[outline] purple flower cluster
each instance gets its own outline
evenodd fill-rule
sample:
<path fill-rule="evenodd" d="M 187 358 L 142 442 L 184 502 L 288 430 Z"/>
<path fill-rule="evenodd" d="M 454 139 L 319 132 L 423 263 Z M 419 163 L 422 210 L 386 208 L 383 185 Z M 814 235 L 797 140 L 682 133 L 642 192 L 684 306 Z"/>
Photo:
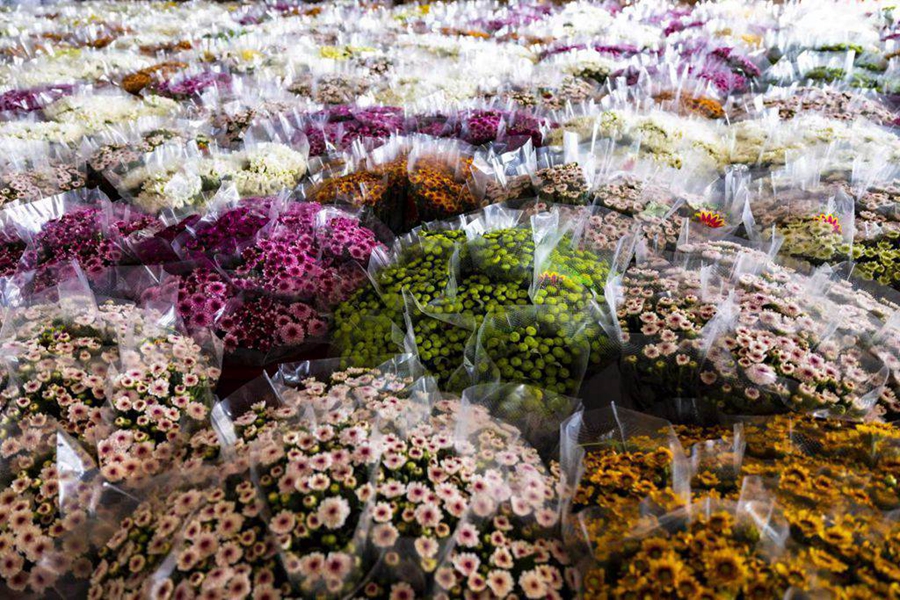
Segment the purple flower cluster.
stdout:
<path fill-rule="evenodd" d="M 384 141 L 392 134 L 398 133 L 415 132 L 436 137 L 458 138 L 475 145 L 497 140 L 499 136 L 505 139 L 514 138 L 523 140 L 529 138 L 538 146 L 542 143 L 541 125 L 555 126 L 529 114 L 495 109 L 464 110 L 450 114 L 417 115 L 407 119 L 400 107 L 380 107 L 358 108 L 339 105 L 308 115 L 308 124 L 301 128 L 310 145 L 310 156 L 322 156 L 331 145 L 338 150 L 344 150 L 357 140 L 366 139 Z"/>
<path fill-rule="evenodd" d="M 597 43 L 592 46 L 593 50 L 602 54 L 609 54 L 617 57 L 628 57 L 640 53 L 641 49 L 636 46 L 629 44 L 607 44 Z M 587 44 L 564 44 L 553 47 L 543 52 L 541 58 L 544 59 L 551 56 L 575 50 L 583 50 L 588 48 Z"/>
<path fill-rule="evenodd" d="M 253 245 L 243 250 L 234 266 L 234 285 L 240 289 L 257 291 L 295 299 L 300 298 L 330 304 L 344 300 L 366 277 L 357 264 L 365 265 L 371 253 L 379 244 L 373 232 L 363 226 L 355 219 L 344 216 L 330 217 L 324 224 L 317 223 L 321 206 L 313 203 L 298 203 L 290 206 L 276 221 L 273 231 L 262 234 Z"/>
<path fill-rule="evenodd" d="M 553 12 L 553 7 L 549 5 L 518 5 L 513 8 L 507 9 L 506 14 L 501 17 L 490 19 L 482 19 L 476 20 L 473 24 L 477 27 L 482 27 L 486 32 L 495 33 L 505 28 L 512 30 L 531 24 L 544 19 Z"/>
<path fill-rule="evenodd" d="M 706 56 L 706 61 L 697 74 L 698 78 L 708 81 L 721 91 L 725 93 L 748 91 L 750 80 L 759 77 L 761 73 L 758 67 L 747 58 L 736 53 L 730 47 L 721 47 L 715 49 Z"/>
<path fill-rule="evenodd" d="M 685 22 L 679 19 L 677 19 L 668 24 L 662 33 L 666 37 L 688 29 L 701 27 L 704 25 L 704 21 L 694 20 L 696 21 Z"/>
<path fill-rule="evenodd" d="M 163 284 L 146 290 L 141 297 L 142 303 L 177 297 L 176 306 L 179 315 L 190 332 L 213 327 L 217 318 L 225 307 L 229 298 L 233 296 L 234 290 L 221 274 L 208 268 L 199 268 L 187 274 L 173 276 L 166 279 Z"/>
<path fill-rule="evenodd" d="M 356 140 L 367 138 L 381 140 L 385 139 L 393 133 L 402 132 L 404 128 L 404 116 L 402 108 L 381 106 L 365 108 L 358 108 L 341 105 L 315 112 L 309 117 L 310 123 L 302 130 L 308 140 L 310 148 L 310 156 L 320 156 L 324 154 L 329 144 L 340 150 L 347 148 Z"/>
<path fill-rule="evenodd" d="M 226 73 L 208 71 L 196 75 L 158 82 L 155 86 L 155 90 L 158 94 L 178 100 L 184 100 L 200 94 L 210 88 L 219 87 L 227 89 L 231 83 L 231 76 Z"/>
<path fill-rule="evenodd" d="M 192 227 L 202 218 L 195 214 L 188 217 L 155 233 L 150 237 L 140 241 L 132 246 L 132 249 L 140 261 L 145 264 L 159 264 L 178 260 L 179 256 L 173 248 L 173 242 Z"/>
<path fill-rule="evenodd" d="M 213 256 L 219 254 L 236 252 L 240 244 L 256 235 L 258 231 L 270 221 L 269 212 L 274 198 L 247 198 L 240 205 L 224 212 L 213 219 L 200 219 L 188 217 L 194 221 L 185 227 L 191 234 L 184 243 L 184 248 L 188 254 Z"/>
<path fill-rule="evenodd" d="M 0 277 L 7 277 L 15 274 L 18 268 L 22 256 L 26 249 L 26 245 L 23 241 L 13 234 L 9 233 L 2 233 L 0 236 Z"/>
<path fill-rule="evenodd" d="M 25 269 L 40 270 L 35 282 L 39 289 L 53 284 L 50 267 L 75 259 L 88 273 L 96 273 L 109 266 L 120 264 L 124 257 L 121 240 L 132 233 L 160 225 L 155 217 L 131 211 L 109 217 L 102 208 L 89 207 L 76 210 L 46 223 L 34 237 L 31 245 L 24 253 L 22 262 Z"/>
<path fill-rule="evenodd" d="M 541 146 L 543 136 L 541 129 L 542 121 L 526 113 L 497 110 L 485 110 L 479 109 L 468 112 L 461 117 L 462 125 L 462 139 L 473 145 L 481 145 L 498 139 L 498 137 L 530 139 L 535 146 Z M 501 124 L 505 124 L 505 128 L 501 129 Z"/>
<path fill-rule="evenodd" d="M 610 54 L 616 57 L 622 57 L 635 55 L 641 52 L 641 49 L 636 46 L 629 44 L 615 44 L 611 45 L 607 44 L 595 44 L 593 47 L 595 51 L 604 54 Z"/>
<path fill-rule="evenodd" d="M 73 92 L 74 86 L 67 84 L 55 84 L 24 89 L 10 90 L 0 95 L 0 112 L 33 112 L 40 109 L 54 101 Z"/>
<path fill-rule="evenodd" d="M 274 349 L 295 347 L 307 342 L 311 338 L 319 338 L 328 331 L 328 322 L 313 309 L 304 303 L 290 303 L 270 297 L 261 296 L 245 300 L 226 309 L 226 313 L 217 321 L 216 326 L 224 340 L 226 349 L 232 352 L 241 348 L 267 352 Z"/>

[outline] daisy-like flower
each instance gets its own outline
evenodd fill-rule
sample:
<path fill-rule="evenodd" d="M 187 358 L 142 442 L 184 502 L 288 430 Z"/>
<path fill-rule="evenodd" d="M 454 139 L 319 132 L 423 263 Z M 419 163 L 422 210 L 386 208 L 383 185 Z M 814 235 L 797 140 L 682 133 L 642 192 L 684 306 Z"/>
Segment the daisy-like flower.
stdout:
<path fill-rule="evenodd" d="M 322 501 L 318 510 L 318 515 L 325 527 L 332 529 L 337 529 L 343 526 L 350 513 L 350 506 L 344 498 L 330 497 Z"/>

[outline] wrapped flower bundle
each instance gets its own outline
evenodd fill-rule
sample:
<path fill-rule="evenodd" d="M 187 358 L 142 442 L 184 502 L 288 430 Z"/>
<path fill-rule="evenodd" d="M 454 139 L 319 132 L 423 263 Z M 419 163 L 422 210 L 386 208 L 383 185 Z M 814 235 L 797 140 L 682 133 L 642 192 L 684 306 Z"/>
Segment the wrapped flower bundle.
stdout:
<path fill-rule="evenodd" d="M 58 279 L 58 269 L 76 260 L 88 274 L 99 272 L 105 267 L 123 264 L 130 260 L 126 240 L 134 234 L 160 227 L 156 218 L 124 206 L 103 204 L 98 205 L 70 203 L 71 197 L 59 196 L 40 203 L 16 208 L 12 218 L 20 226 L 34 231 L 21 258 L 20 269 L 35 271 L 32 284 L 37 292 L 55 284 Z M 55 218 L 50 218 L 60 212 L 65 213 Z"/>
<path fill-rule="evenodd" d="M 626 347 L 624 362 L 638 380 L 666 381 L 667 393 L 675 397 L 703 397 L 719 410 L 739 414 L 768 414 L 788 409 L 837 411 L 841 413 L 866 414 L 877 400 L 882 405 L 877 411 L 892 410 L 894 391 L 884 388 L 881 360 L 869 360 L 876 348 L 864 345 L 865 334 L 860 330 L 853 339 L 854 325 L 838 321 L 833 325 L 850 337 L 824 339 L 833 315 L 839 313 L 838 305 L 810 294 L 811 281 L 804 283 L 802 275 L 772 263 L 765 255 L 720 241 L 691 248 L 707 258 L 717 256 L 721 267 L 734 266 L 743 261 L 756 260 L 759 266 L 729 282 L 719 280 L 710 267 L 688 268 L 663 263 L 643 269 L 631 269 L 623 278 L 622 303 L 616 312 Z M 638 384 L 639 393 L 655 396 L 652 385 Z"/>
<path fill-rule="evenodd" d="M 297 596 L 317 592 L 331 597 L 352 590 L 371 598 L 413 593 L 457 598 L 472 590 L 564 597 L 572 583 L 567 557 L 554 531 L 558 521 L 554 479 L 540 463 L 536 453 L 496 424 L 482 409 L 465 411 L 455 400 L 431 403 L 423 390 L 409 378 L 379 371 L 353 369 L 331 374 L 326 380 L 305 379 L 297 389 L 282 390 L 283 406 L 265 411 L 259 403 L 234 419 L 240 456 L 251 459 L 258 478 L 230 486 L 235 477 L 175 492 L 144 503 L 107 545 L 92 579 L 92 595 L 147 593 L 155 586 L 196 591 L 210 577 L 243 596 L 258 588 Z M 271 415 L 273 425 L 258 433 L 252 425 L 264 414 Z M 122 544 L 137 527 L 146 534 L 140 544 Z M 454 432 L 454 422 L 465 422 L 466 434 Z M 171 545 L 169 538 L 178 531 L 183 541 Z M 240 460 L 226 471 L 240 473 Z M 172 567 L 164 567 L 165 556 L 172 556 Z M 374 438 L 375 422 L 384 437 Z"/>
<path fill-rule="evenodd" d="M 36 111 L 65 95 L 71 94 L 74 90 L 72 85 L 68 84 L 40 86 L 28 89 L 13 89 L 0 94 L 0 111 L 15 113 L 28 113 Z"/>
<path fill-rule="evenodd" d="M 584 413 L 566 426 L 583 450 L 581 461 L 584 471 L 572 508 L 572 517 L 581 523 L 596 561 L 585 579 L 586 597 L 603 597 L 608 589 L 616 594 L 641 593 L 683 596 L 690 593 L 778 596 L 789 589 L 824 592 L 852 589 L 861 594 L 882 595 L 897 581 L 885 559 L 896 554 L 894 526 L 887 515 L 898 503 L 897 482 L 877 476 L 878 469 L 891 468 L 898 458 L 897 430 L 879 425 L 849 424 L 785 416 L 727 427 L 670 426 L 664 421 L 617 408 L 615 420 L 610 412 Z M 621 433 L 620 442 L 601 442 L 606 427 Z M 768 507 L 764 516 L 757 511 L 760 506 Z"/>
<path fill-rule="evenodd" d="M 5 428 L 0 459 L 3 463 L 3 490 L 0 494 L 0 535 L 3 551 L 0 589 L 11 595 L 42 595 L 60 593 L 83 596 L 103 541 L 110 535 L 109 527 L 134 507 L 115 492 L 104 490 L 98 481 L 84 475 L 93 469 L 93 463 L 71 439 L 58 432 L 53 420 L 42 414 L 33 414 L 22 419 L 13 430 Z"/>
<path fill-rule="evenodd" d="M 307 169 L 306 154 L 281 143 L 265 142 L 241 152 L 203 156 L 197 155 L 196 149 L 184 151 L 164 146 L 143 158 L 139 166 L 131 165 L 123 172 L 106 172 L 107 176 L 124 196 L 130 197 L 133 203 L 147 211 L 157 213 L 169 209 L 177 210 L 189 207 L 201 207 L 210 196 L 219 190 L 224 181 L 232 182 L 241 196 L 260 196 L 271 195 L 296 186 Z"/>
<path fill-rule="evenodd" d="M 38 143 L 26 143 L 19 145 L 10 145 L 5 150 L 6 155 L 0 176 L 0 206 L 16 203 L 25 203 L 83 188 L 87 183 L 83 163 L 69 152 Z"/>
<path fill-rule="evenodd" d="M 4 423 L 12 425 L 38 414 L 87 445 L 96 446 L 96 454 L 105 477 L 112 481 L 141 478 L 157 473 L 163 464 L 173 459 L 191 428 L 205 422 L 211 398 L 210 394 L 219 376 L 214 351 L 203 350 L 196 341 L 157 324 L 162 315 L 146 313 L 134 306 L 108 303 L 73 311 L 62 305 L 38 305 L 14 312 L 4 325 L 14 335 L 3 344 L 4 352 L 11 360 L 9 368 L 10 384 L 5 391 Z"/>
<path fill-rule="evenodd" d="M 364 283 L 366 266 L 373 251 L 382 247 L 377 235 L 353 213 L 315 203 L 288 202 L 271 197 L 241 200 L 234 205 L 200 219 L 188 218 L 181 233 L 175 236 L 173 247 L 188 261 L 175 264 L 160 286 L 144 291 L 144 302 L 177 297 L 176 308 L 190 330 L 214 327 L 222 337 L 229 352 L 242 348 L 265 352 L 285 348 L 295 348 L 309 341 L 322 339 L 328 330 L 328 318 L 322 311 L 346 298 Z"/>
<path fill-rule="evenodd" d="M 0 12 L 0 597 L 171 599 L 386 598 L 892 598 L 900 595 L 897 479 L 900 407 L 900 247 L 897 11 L 876 2 L 507 3 L 491 0 L 373 6 L 359 2 L 65 1 Z"/>
<path fill-rule="evenodd" d="M 9 384 L 4 391 L 2 460 L 5 481 L 2 534 L 5 539 L 2 582 L 10 590 L 44 593 L 49 588 L 83 594 L 99 548 L 111 533 L 105 529 L 127 514 L 127 497 L 108 499 L 102 479 L 85 475 L 98 467 L 106 480 L 132 484 L 169 466 L 179 457 L 193 425 L 205 424 L 210 391 L 219 376 L 209 356 L 190 338 L 168 332 L 153 321 L 154 317 L 131 305 L 103 304 L 78 310 L 66 304 L 38 305 L 16 311 L 4 323 L 3 353 L 7 359 Z M 129 339 L 138 345 L 131 349 L 120 344 Z"/>
<path fill-rule="evenodd" d="M 310 189 L 309 198 L 321 203 L 348 202 L 356 206 L 371 206 L 374 214 L 397 233 L 405 232 L 425 222 L 448 218 L 473 210 L 477 205 L 477 200 L 469 184 L 472 160 L 467 154 L 465 147 L 451 142 L 431 142 L 414 137 L 410 143 L 399 139 L 381 150 L 382 155 L 371 155 L 365 166 L 346 175 L 328 179 Z M 395 154 L 395 158 L 382 158 Z"/>
<path fill-rule="evenodd" d="M 309 141 L 310 157 L 321 156 L 331 149 L 341 151 L 351 147 L 354 142 L 361 140 L 385 140 L 393 134 L 405 132 L 404 114 L 401 108 L 387 106 L 383 107 L 357 108 L 350 106 L 337 106 L 309 116 L 310 123 L 303 128 L 303 132 Z"/>
<path fill-rule="evenodd" d="M 571 345 L 576 338 L 600 351 L 599 340 L 583 340 L 577 324 L 583 324 L 594 298 L 601 293 L 609 266 L 596 256 L 574 248 L 564 240 L 550 246 L 535 239 L 539 232 L 529 227 L 500 227 L 481 234 L 455 229 L 432 229 L 420 231 L 393 257 L 392 263 L 376 273 L 377 289 L 364 289 L 335 310 L 335 324 L 339 350 L 358 360 L 391 352 L 391 329 L 406 319 L 409 331 L 406 345 L 413 345 L 426 368 L 444 384 L 464 375 L 461 370 L 472 334 L 478 330 L 478 347 L 487 352 L 479 377 L 492 372 L 511 377 L 522 367 L 533 382 L 557 385 L 570 392 L 579 384 L 583 371 L 566 366 L 579 361 L 573 355 Z M 552 336 L 539 340 L 526 332 L 521 341 L 509 338 L 502 343 L 496 326 L 479 329 L 489 316 L 535 305 L 545 305 L 540 316 L 542 335 Z M 491 349 L 506 348 L 499 367 L 489 367 Z M 549 254 L 546 263 L 534 264 L 535 247 L 545 247 Z M 574 354 L 587 359 L 587 348 Z M 520 336 L 513 329 L 504 335 Z"/>
<path fill-rule="evenodd" d="M 225 262 L 232 275 L 233 285 L 239 289 L 263 291 L 272 295 L 303 299 L 329 305 L 344 299 L 362 284 L 365 276 L 364 270 L 373 251 L 382 246 L 373 231 L 363 226 L 357 218 L 349 213 L 326 208 L 314 203 L 291 203 L 275 218 L 270 230 L 258 236 L 256 241 L 242 250 L 234 259 Z"/>

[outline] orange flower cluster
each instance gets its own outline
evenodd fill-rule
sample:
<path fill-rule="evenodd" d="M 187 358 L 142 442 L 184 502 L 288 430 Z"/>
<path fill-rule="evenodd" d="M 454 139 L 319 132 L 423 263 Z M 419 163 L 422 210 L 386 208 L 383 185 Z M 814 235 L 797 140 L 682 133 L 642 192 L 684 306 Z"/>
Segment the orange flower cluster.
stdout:
<path fill-rule="evenodd" d="M 712 120 L 720 119 L 725 117 L 725 111 L 721 103 L 711 98 L 700 95 L 695 96 L 687 95 L 681 95 L 678 101 L 678 106 L 684 113 L 693 114 Z M 672 103 L 675 99 L 675 94 L 670 91 L 663 91 L 653 96 L 654 100 L 659 103 Z"/>
<path fill-rule="evenodd" d="M 167 61 L 137 71 L 123 77 L 121 84 L 122 88 L 129 93 L 137 95 L 145 88 L 153 83 L 155 77 L 161 76 L 165 77 L 177 71 L 187 67 L 186 63 L 175 61 Z"/>
<path fill-rule="evenodd" d="M 407 155 L 368 169 L 361 168 L 347 175 L 325 180 L 310 192 L 310 199 L 319 203 L 348 202 L 356 206 L 371 207 L 375 215 L 396 232 L 409 230 L 414 225 L 422 222 L 447 218 L 475 209 L 478 204 L 467 183 L 471 170 L 471 158 L 465 157 L 458 163 L 445 161 L 439 157 L 422 157 L 410 168 Z"/>

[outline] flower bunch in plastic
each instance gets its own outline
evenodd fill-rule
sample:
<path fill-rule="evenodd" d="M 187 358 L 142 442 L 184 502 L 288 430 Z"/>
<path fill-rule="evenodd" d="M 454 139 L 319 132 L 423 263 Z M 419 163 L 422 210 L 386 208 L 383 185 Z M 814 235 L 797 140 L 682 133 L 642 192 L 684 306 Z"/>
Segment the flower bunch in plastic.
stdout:
<path fill-rule="evenodd" d="M 406 346 L 413 347 L 428 370 L 444 385 L 461 376 L 456 385 L 471 379 L 498 375 L 517 380 L 522 377 L 539 387 L 572 392 L 584 374 L 582 364 L 593 350 L 595 361 L 602 355 L 602 336 L 591 338 L 580 328 L 603 287 L 609 267 L 605 258 L 578 250 L 564 239 L 548 250 L 548 260 L 535 265 L 535 231 L 529 226 L 500 227 L 471 235 L 460 229 L 427 229 L 416 232 L 407 245 L 399 249 L 389 264 L 375 274 L 378 289 L 363 289 L 334 312 L 338 348 L 341 353 L 359 360 L 390 353 L 393 347 L 392 329 L 406 324 Z M 510 319 L 541 330 L 540 339 L 513 328 L 499 326 L 499 320 Z M 478 374 L 459 371 L 466 361 L 476 367 Z M 521 336 L 522 340 L 502 339 L 501 331 L 507 336 Z M 487 329 L 481 329 L 493 315 L 497 317 Z"/>
<path fill-rule="evenodd" d="M 464 414 L 457 401 L 432 401 L 427 382 L 380 371 L 352 369 L 321 379 L 305 378 L 297 389 L 281 389 L 281 407 L 265 409 L 264 402 L 252 403 L 244 414 L 234 414 L 235 449 L 239 454 L 220 481 L 165 493 L 145 503 L 108 543 L 93 579 L 92 597 L 148 592 L 153 586 L 198 593 L 210 577 L 224 588 L 249 595 L 260 590 L 284 594 L 338 596 L 354 590 L 369 597 L 389 597 L 407 593 L 459 598 L 474 590 L 489 590 L 499 595 L 565 596 L 572 582 L 561 542 L 554 532 L 558 522 L 554 482 L 535 453 L 480 410 Z M 468 459 L 500 444 L 505 448 L 482 464 Z M 256 477 L 239 482 L 230 473 L 242 473 L 249 456 Z M 466 424 L 468 435 L 452 425 L 456 421 Z M 122 543 L 136 534 L 140 543 Z"/>
<path fill-rule="evenodd" d="M 876 475 L 880 469 L 891 469 L 898 459 L 897 428 L 876 424 L 845 424 L 806 417 L 777 416 L 764 423 L 748 422 L 729 427 L 670 426 L 664 421 L 618 408 L 576 416 L 564 427 L 583 451 L 574 453 L 584 470 L 572 506 L 572 518 L 581 524 L 596 561 L 585 576 L 586 597 L 633 593 L 685 597 L 694 594 L 779 596 L 791 588 L 811 593 L 829 593 L 851 589 L 862 595 L 880 596 L 896 585 L 895 573 L 885 560 L 896 555 L 896 526 L 887 516 L 898 504 L 897 481 Z M 617 431 L 617 441 L 601 441 L 609 431 Z"/>

